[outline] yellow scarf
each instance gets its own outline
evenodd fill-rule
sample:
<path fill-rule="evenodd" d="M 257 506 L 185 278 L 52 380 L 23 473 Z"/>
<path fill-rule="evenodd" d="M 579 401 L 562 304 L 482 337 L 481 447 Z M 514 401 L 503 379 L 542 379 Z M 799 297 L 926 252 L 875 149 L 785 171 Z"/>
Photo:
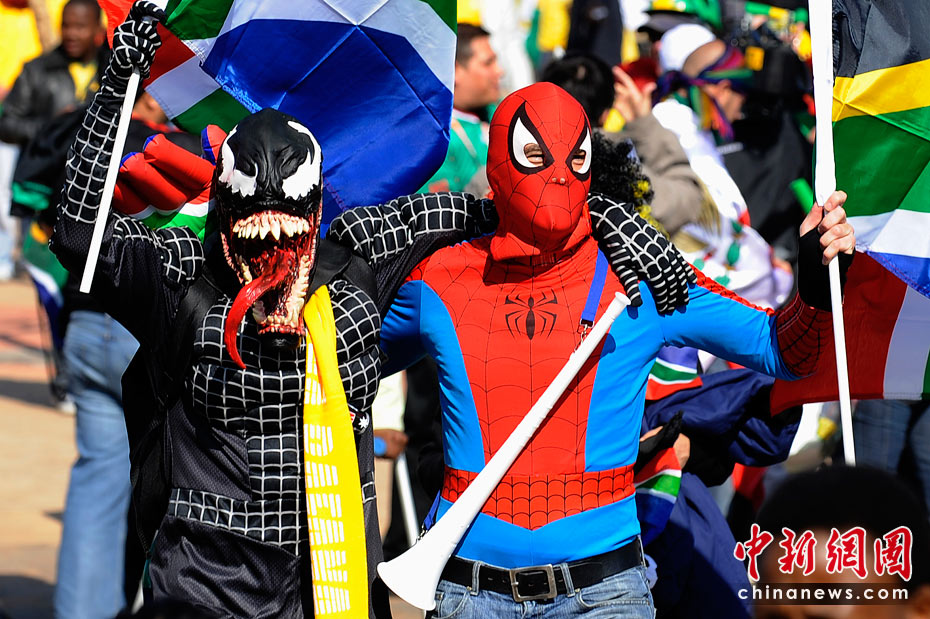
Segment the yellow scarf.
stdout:
<path fill-rule="evenodd" d="M 361 489 L 353 430 L 336 357 L 336 331 L 331 302 L 326 286 L 321 286 L 304 307 L 304 320 L 308 331 L 305 392 L 303 410 L 305 483 L 311 556 L 315 616 L 341 618 L 368 617 L 368 577 Z"/>

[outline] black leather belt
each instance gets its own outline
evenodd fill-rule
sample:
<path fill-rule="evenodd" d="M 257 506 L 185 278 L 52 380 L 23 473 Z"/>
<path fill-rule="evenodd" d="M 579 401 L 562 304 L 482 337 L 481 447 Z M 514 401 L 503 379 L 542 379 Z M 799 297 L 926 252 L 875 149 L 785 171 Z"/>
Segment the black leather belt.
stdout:
<path fill-rule="evenodd" d="M 483 564 L 478 567 L 478 589 L 513 595 L 514 601 L 547 600 L 568 592 L 562 569 L 559 565 L 544 565 L 504 569 Z M 644 565 L 643 557 L 640 543 L 638 539 L 618 549 L 596 556 L 567 563 L 573 587 L 579 589 L 598 583 L 611 576 L 631 568 Z M 469 587 L 473 586 L 473 574 L 475 562 L 453 556 L 447 564 L 441 575 L 442 579 Z"/>

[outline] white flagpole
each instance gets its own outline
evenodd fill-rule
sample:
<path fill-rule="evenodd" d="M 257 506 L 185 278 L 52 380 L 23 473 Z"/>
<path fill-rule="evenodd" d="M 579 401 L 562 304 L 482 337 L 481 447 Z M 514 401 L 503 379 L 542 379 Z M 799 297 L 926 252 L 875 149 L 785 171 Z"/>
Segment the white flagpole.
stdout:
<path fill-rule="evenodd" d="M 140 74 L 138 70 L 133 70 L 128 83 L 124 100 L 122 105 L 116 133 L 112 150 L 96 219 L 80 285 L 80 292 L 89 294 L 95 272 L 106 224 L 108 219 L 117 177 L 127 136 L 129 123 L 140 80 Z"/>
<path fill-rule="evenodd" d="M 404 525 L 408 541 L 408 546 L 413 546 L 416 542 L 419 534 L 418 531 L 416 510 L 407 460 L 405 454 L 401 453 L 395 460 L 395 467 L 396 489 L 399 494 L 404 521 Z"/>
<path fill-rule="evenodd" d="M 405 453 L 401 453 L 395 460 L 395 490 L 399 493 L 405 529 L 408 541 L 408 546 L 412 547 L 417 541 L 419 533 L 418 531 L 416 510 L 408 464 Z M 420 616 L 425 617 L 427 611 L 421 611 Z"/>
<path fill-rule="evenodd" d="M 832 129 L 833 57 L 832 0 L 809 0 L 814 90 L 816 114 L 816 146 L 815 191 L 817 202 L 822 206 L 836 188 L 834 149 Z M 838 388 L 845 459 L 848 466 L 855 465 L 855 457 L 844 325 L 838 261 L 835 257 L 829 264 L 829 276 L 837 368 Z"/>

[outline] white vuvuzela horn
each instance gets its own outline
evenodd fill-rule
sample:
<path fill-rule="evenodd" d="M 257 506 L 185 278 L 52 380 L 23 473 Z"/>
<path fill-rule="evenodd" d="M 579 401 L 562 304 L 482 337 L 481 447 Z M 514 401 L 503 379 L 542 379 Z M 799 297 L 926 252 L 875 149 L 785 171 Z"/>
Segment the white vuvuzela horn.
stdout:
<path fill-rule="evenodd" d="M 404 553 L 389 562 L 378 564 L 377 571 L 383 582 L 397 595 L 415 607 L 428 611 L 435 607 L 435 593 L 444 567 L 467 530 L 500 481 L 578 372 L 606 334 L 613 322 L 630 302 L 625 295 L 617 293 L 608 308 L 527 414 L 487 464 L 448 510 L 416 544 Z"/>

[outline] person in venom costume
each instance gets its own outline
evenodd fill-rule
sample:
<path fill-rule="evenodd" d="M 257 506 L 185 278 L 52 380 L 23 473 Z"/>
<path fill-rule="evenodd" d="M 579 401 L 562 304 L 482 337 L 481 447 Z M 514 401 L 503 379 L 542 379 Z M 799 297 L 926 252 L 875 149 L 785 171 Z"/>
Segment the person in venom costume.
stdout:
<path fill-rule="evenodd" d="M 637 285 L 636 291 L 609 273 L 584 213 L 590 178 L 590 126 L 579 103 L 554 84 L 539 83 L 517 91 L 503 100 L 491 121 L 488 172 L 500 221 L 494 233 L 436 251 L 416 267 L 399 290 L 382 326 L 381 343 L 387 356 L 386 375 L 429 354 L 437 361 L 441 393 L 445 475 L 437 512 L 439 520 L 494 455 L 574 351 L 591 322 L 604 311 L 616 292 L 639 293 L 643 303 L 623 312 L 484 505 L 444 569 L 436 596 L 435 617 L 543 616 L 653 617 L 655 612 L 645 579 L 633 482 L 648 374 L 662 345 L 693 345 L 787 380 L 812 372 L 824 330 L 830 326 L 828 289 L 821 260 L 853 249 L 854 238 L 841 205 L 846 196 L 837 191 L 822 210 L 818 205 L 801 230 L 813 245 L 801 272 L 817 282 L 802 281 L 800 296 L 779 312 L 768 312 L 750 305 L 697 272 L 688 305 L 665 316 L 656 309 L 651 286 Z M 375 215 L 356 210 L 352 215 L 362 220 Z"/>
<path fill-rule="evenodd" d="M 243 119 L 222 142 L 211 181 L 220 231 L 212 248 L 183 226 L 153 230 L 117 212 L 107 222 L 93 290 L 140 342 L 146 369 L 169 374 L 180 370 L 176 397 L 166 400 L 165 457 L 170 463 L 170 498 L 153 547 L 150 574 L 155 597 L 172 597 L 222 617 L 297 617 L 313 615 L 310 556 L 302 463 L 301 407 L 303 403 L 306 349 L 300 314 L 310 292 L 325 283 L 332 299 L 339 370 L 353 419 L 363 493 L 370 581 L 380 557 L 372 480 L 372 438 L 369 413 L 381 369 L 378 341 L 382 312 L 412 266 L 435 247 L 481 234 L 495 227 L 493 203 L 462 194 L 408 195 L 376 209 L 378 217 L 336 219 L 330 235 L 364 253 L 377 277 L 377 289 L 363 285 L 366 273 L 351 262 L 344 272 L 334 268 L 345 249 L 319 237 L 321 210 L 321 149 L 309 131 L 294 117 L 267 109 Z M 154 24 L 143 17 L 163 18 L 163 12 L 150 2 L 137 2 L 115 33 L 113 58 L 73 146 L 52 247 L 70 270 L 82 269 L 104 184 L 106 154 L 112 150 L 121 99 L 134 66 L 145 76 L 160 42 Z M 605 200 L 599 226 L 614 268 L 632 287 L 647 274 L 669 310 L 687 301 L 687 266 L 661 236 L 622 206 Z M 194 289 L 210 289 L 202 314 L 192 321 L 186 307 Z M 361 224 L 367 233 L 359 240 L 337 232 L 357 229 Z M 189 340 L 174 333 L 189 330 Z M 180 342 L 181 354 L 170 350 Z"/>

